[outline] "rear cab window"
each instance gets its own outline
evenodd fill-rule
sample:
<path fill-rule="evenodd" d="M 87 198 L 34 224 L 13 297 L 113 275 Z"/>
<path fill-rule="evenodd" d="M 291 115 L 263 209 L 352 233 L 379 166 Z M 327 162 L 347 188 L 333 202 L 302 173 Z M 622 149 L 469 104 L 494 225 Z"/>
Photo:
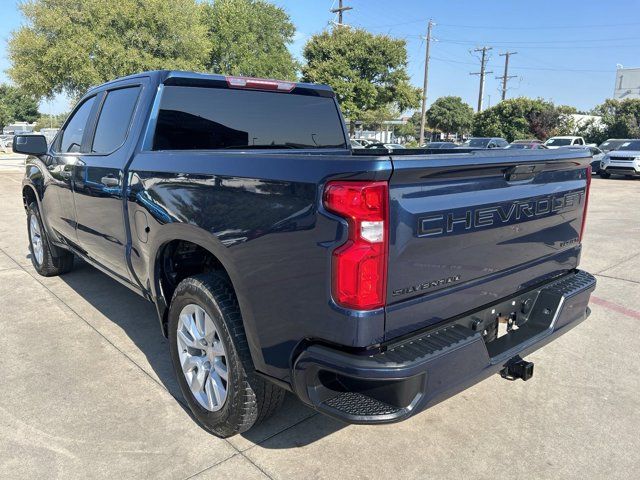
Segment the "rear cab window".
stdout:
<path fill-rule="evenodd" d="M 211 87 L 165 85 L 162 93 L 153 142 L 153 150 L 228 149 L 326 149 L 347 148 L 342 122 L 334 98 L 314 95 Z"/>

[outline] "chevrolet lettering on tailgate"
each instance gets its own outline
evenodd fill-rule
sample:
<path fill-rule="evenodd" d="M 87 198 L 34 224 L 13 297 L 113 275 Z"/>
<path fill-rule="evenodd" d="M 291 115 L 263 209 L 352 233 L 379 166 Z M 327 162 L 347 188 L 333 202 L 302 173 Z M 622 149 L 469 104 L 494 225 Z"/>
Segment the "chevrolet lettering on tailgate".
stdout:
<path fill-rule="evenodd" d="M 580 208 L 584 201 L 585 195 L 585 189 L 565 193 L 561 195 L 550 195 L 487 206 L 436 213 L 420 218 L 418 226 L 418 236 L 425 237 L 462 233 L 466 231 L 498 225 L 505 225 L 517 223 L 544 216 L 549 216 L 563 212 L 569 212 Z"/>

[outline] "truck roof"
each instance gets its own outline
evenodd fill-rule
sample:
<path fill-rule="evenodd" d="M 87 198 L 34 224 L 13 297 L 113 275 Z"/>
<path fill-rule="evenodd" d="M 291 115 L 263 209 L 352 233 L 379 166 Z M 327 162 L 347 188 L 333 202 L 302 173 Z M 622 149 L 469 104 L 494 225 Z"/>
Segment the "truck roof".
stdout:
<path fill-rule="evenodd" d="M 227 82 L 229 78 L 236 78 L 262 80 L 274 82 L 286 82 L 294 84 L 296 88 L 301 88 L 307 90 L 314 90 L 324 92 L 333 96 L 334 92 L 328 85 L 302 82 L 296 82 L 285 80 L 259 78 L 244 76 L 231 76 L 219 74 L 188 71 L 172 70 L 153 70 L 151 71 L 145 71 L 122 77 L 120 77 L 105 83 L 91 87 L 88 92 L 100 88 L 128 80 L 145 77 L 156 77 L 160 83 L 164 83 L 170 80 L 183 80 L 187 83 L 197 84 L 210 81 L 215 82 Z"/>

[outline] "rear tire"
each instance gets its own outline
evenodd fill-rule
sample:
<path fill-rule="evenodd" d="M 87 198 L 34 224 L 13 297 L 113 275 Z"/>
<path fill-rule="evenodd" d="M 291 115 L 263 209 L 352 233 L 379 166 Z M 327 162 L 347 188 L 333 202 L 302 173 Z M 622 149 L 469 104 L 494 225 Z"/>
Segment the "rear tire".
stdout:
<path fill-rule="evenodd" d="M 52 246 L 43 225 L 37 203 L 33 202 L 27 207 L 27 227 L 28 231 L 30 255 L 31 261 L 36 271 L 41 275 L 47 277 L 60 275 L 68 272 L 73 268 L 74 256 L 71 252 Z"/>
<path fill-rule="evenodd" d="M 610 178 L 611 174 L 610 174 L 605 171 L 602 170 L 598 172 L 598 174 L 601 178 L 606 179 Z"/>
<path fill-rule="evenodd" d="M 246 431 L 272 414 L 282 403 L 286 391 L 256 375 L 249 351 L 238 303 L 232 288 L 226 280 L 213 274 L 204 274 L 185 279 L 176 287 L 170 307 L 168 330 L 172 363 L 183 395 L 196 420 L 208 431 L 219 437 L 225 438 Z"/>

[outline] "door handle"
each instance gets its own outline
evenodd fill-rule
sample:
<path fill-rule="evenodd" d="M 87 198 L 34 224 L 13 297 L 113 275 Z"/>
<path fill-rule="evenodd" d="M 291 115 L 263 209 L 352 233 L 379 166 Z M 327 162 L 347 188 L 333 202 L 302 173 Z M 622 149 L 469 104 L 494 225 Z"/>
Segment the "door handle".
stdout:
<path fill-rule="evenodd" d="M 119 179 L 114 177 L 110 175 L 101 178 L 101 183 L 107 187 L 117 187 L 119 184 Z"/>
<path fill-rule="evenodd" d="M 538 172 L 543 168 L 537 165 L 517 165 L 507 169 L 505 172 L 505 178 L 508 182 L 517 181 L 529 180 L 533 179 Z"/>

